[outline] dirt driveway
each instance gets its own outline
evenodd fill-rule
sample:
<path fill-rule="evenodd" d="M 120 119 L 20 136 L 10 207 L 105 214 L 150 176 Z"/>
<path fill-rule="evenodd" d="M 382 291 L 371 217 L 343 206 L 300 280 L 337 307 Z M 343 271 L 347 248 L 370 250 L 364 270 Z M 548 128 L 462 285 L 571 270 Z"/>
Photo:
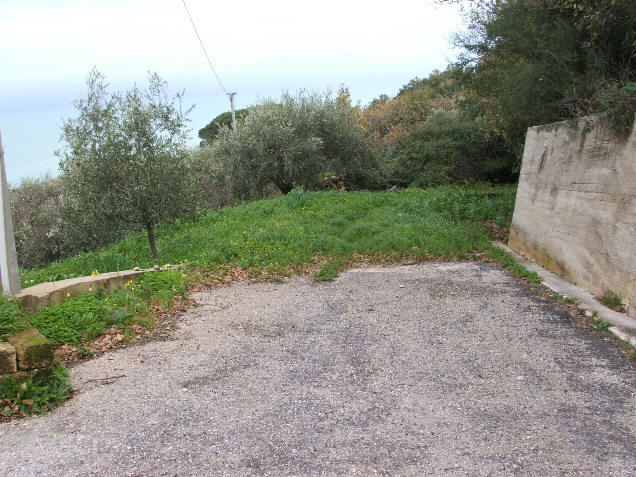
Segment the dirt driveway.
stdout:
<path fill-rule="evenodd" d="M 506 272 L 487 264 L 461 263 L 432 264 L 351 270 L 332 283 L 318 284 L 298 277 L 281 284 L 239 284 L 194 295 L 200 306 L 184 314 L 170 340 L 152 342 L 113 352 L 75 367 L 71 378 L 80 391 L 71 402 L 44 417 L 1 424 L 0 475 L 481 475 L 636 475 L 636 372 L 612 346 L 584 330 L 572 326 L 567 319 L 535 299 Z"/>

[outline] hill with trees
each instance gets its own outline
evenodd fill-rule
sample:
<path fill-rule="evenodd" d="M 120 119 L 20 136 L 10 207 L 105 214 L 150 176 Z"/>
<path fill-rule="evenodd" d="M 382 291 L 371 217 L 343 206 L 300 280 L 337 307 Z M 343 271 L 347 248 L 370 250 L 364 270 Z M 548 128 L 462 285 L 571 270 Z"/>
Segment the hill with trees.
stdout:
<path fill-rule="evenodd" d="M 440 4 L 461 2 L 468 27 L 453 40 L 461 52 L 459 59 L 442 70 L 408 80 L 395 96 L 382 94 L 365 106 L 352 103 L 348 89 L 343 86 L 336 94 L 304 91 L 262 101 L 237 112 L 238 128 L 233 130 L 229 111 L 219 115 L 199 131 L 201 147 L 185 148 L 187 117 L 177 106 L 180 98 L 167 99 L 165 82 L 151 75 L 149 90 L 109 93 L 97 72 L 90 75 L 88 96 L 77 102 L 77 116 L 64 122 L 60 178 L 28 179 L 12 190 L 11 197 L 20 266 L 35 267 L 85 250 L 103 247 L 131 232 L 145 231 L 153 250 L 153 228 L 162 222 L 195 217 L 209 209 L 291 192 L 298 187 L 311 190 L 333 187 L 374 190 L 392 187 L 427 187 L 447 184 L 514 183 L 517 178 L 527 127 L 592 114 L 608 122 L 620 135 L 630 130 L 636 113 L 636 3 L 629 0 L 440 0 Z"/>

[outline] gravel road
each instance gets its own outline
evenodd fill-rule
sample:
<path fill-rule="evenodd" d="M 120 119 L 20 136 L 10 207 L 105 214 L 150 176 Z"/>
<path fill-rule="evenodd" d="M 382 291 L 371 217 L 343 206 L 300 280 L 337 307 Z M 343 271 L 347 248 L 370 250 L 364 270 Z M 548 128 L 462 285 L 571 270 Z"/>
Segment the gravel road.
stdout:
<path fill-rule="evenodd" d="M 0 475 L 540 475 L 636 475 L 636 369 L 624 361 L 614 347 L 588 332 L 571 325 L 568 319 L 534 298 L 505 271 L 483 263 L 432 263 L 381 268 L 369 267 L 348 271 L 333 283 L 320 284 L 298 277 L 282 283 L 238 284 L 193 295 L 199 306 L 185 313 L 169 339 L 121 349 L 72 368 L 71 375 L 79 392 L 71 402 L 43 417 L 1 424 Z"/>

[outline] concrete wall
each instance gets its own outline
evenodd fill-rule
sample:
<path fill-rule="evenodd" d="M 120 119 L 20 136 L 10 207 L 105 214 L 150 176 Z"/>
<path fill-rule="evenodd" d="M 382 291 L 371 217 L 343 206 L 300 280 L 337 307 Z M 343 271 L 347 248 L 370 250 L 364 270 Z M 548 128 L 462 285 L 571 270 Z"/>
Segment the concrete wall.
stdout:
<path fill-rule="evenodd" d="M 607 128 L 593 118 L 583 118 L 575 125 L 567 121 L 528 128 L 509 242 L 511 248 L 536 260 L 548 269 L 587 289 L 598 297 L 610 292 L 620 293 L 631 317 L 636 316 L 636 126 L 628 138 L 619 139 Z"/>

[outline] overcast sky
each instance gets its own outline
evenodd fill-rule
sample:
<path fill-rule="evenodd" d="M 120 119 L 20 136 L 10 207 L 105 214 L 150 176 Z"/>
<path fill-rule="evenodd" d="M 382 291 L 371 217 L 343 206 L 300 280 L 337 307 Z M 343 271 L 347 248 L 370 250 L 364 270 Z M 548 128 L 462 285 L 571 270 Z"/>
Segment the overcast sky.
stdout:
<path fill-rule="evenodd" d="M 197 105 L 191 116 L 192 144 L 197 144 L 196 132 L 217 115 L 229 109 L 229 102 L 213 76 L 189 22 L 182 0 L 0 0 L 0 44 L 2 48 L 2 72 L 0 76 L 0 127 L 9 182 L 16 183 L 25 176 L 37 177 L 47 172 L 56 174 L 61 119 L 75 115 L 71 102 L 86 93 L 85 78 L 93 66 L 105 74 L 113 89 L 126 90 L 136 83 L 143 88 L 149 71 L 156 71 L 174 91 L 185 90 L 185 103 Z M 424 0 L 363 1 L 327 0 L 312 3 L 295 1 L 232 1 L 186 0 L 205 46 L 226 89 L 237 92 L 237 108 L 245 107 L 264 97 L 278 97 L 282 91 L 337 89 L 342 83 L 350 88 L 353 99 L 365 103 L 382 93 L 394 95 L 401 86 L 416 76 L 424 77 L 435 69 L 442 69 L 456 56 L 450 45 L 451 35 L 460 28 L 461 18 L 454 7 L 440 7 Z"/>

